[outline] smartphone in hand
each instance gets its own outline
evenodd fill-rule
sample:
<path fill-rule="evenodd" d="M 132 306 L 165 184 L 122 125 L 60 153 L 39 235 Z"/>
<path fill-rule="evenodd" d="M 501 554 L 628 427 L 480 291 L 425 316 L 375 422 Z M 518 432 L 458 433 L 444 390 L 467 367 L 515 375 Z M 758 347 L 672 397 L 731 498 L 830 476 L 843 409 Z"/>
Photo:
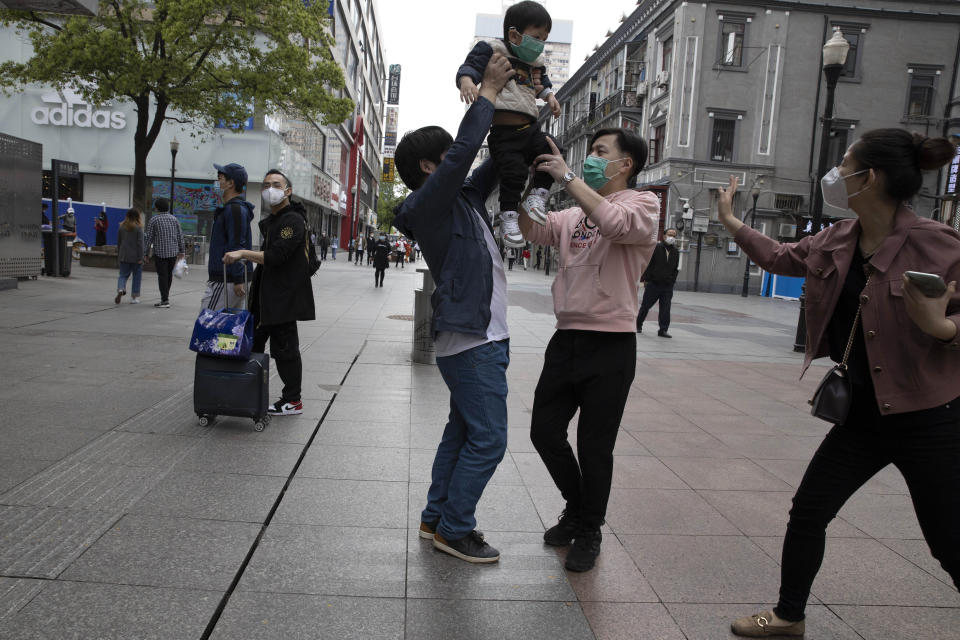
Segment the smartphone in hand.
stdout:
<path fill-rule="evenodd" d="M 915 286 L 927 297 L 933 298 L 937 298 L 943 295 L 947 289 L 946 283 L 939 275 L 921 272 L 911 271 L 906 271 L 904 274 L 910 281 Z"/>

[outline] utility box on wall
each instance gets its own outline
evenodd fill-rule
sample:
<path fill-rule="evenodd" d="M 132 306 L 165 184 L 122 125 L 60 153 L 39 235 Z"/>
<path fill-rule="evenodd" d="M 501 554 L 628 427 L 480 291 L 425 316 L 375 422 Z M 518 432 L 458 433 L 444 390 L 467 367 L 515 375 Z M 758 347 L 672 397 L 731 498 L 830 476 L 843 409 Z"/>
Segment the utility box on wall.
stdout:
<path fill-rule="evenodd" d="M 39 277 L 41 270 L 41 242 L 42 152 L 41 144 L 0 133 L 0 278 Z"/>

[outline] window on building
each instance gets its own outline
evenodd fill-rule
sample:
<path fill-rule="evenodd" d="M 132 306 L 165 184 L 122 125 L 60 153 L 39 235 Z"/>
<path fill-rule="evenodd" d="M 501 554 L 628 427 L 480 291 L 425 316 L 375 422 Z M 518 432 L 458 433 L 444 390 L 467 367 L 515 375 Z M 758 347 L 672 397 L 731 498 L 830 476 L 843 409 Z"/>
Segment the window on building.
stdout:
<path fill-rule="evenodd" d="M 737 119 L 717 117 L 713 117 L 713 132 L 711 138 L 711 160 L 728 163 L 733 162 L 734 142 L 736 125 Z"/>
<path fill-rule="evenodd" d="M 649 148 L 650 164 L 654 164 L 663 160 L 666 127 L 665 123 L 654 127 L 653 137 L 650 141 Z"/>
<path fill-rule="evenodd" d="M 669 71 L 671 67 L 672 59 L 673 38 L 669 37 L 662 42 L 661 55 L 661 71 Z"/>
<path fill-rule="evenodd" d="M 909 75 L 909 81 L 908 98 L 905 116 L 910 117 L 921 117 L 933 115 L 935 91 L 940 70 L 934 68 L 912 67 L 908 69 Z"/>
<path fill-rule="evenodd" d="M 831 128 L 828 141 L 828 162 L 832 163 L 829 167 L 839 166 L 849 146 L 849 139 L 851 130 L 849 126 L 835 126 Z"/>
<path fill-rule="evenodd" d="M 358 58 L 352 46 L 348 45 L 347 48 L 345 67 L 347 71 L 346 80 L 356 86 L 356 74 L 358 66 Z"/>
<path fill-rule="evenodd" d="M 860 77 L 860 54 L 863 49 L 865 33 L 868 25 L 862 24 L 853 24 L 833 23 L 832 28 L 840 30 L 850 46 L 841 76 L 843 78 L 850 80 L 858 80 Z"/>
<path fill-rule="evenodd" d="M 721 49 L 720 62 L 722 66 L 739 67 L 743 65 L 743 52 L 744 38 L 746 27 L 746 22 L 727 18 L 721 22 L 721 32 L 720 41 Z"/>

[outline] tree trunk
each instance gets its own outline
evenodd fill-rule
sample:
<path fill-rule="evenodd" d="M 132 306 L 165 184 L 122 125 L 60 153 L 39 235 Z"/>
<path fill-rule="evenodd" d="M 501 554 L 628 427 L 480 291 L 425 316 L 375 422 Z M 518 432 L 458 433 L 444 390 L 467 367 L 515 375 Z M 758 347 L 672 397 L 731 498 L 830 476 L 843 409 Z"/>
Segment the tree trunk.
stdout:
<path fill-rule="evenodd" d="M 133 101 L 136 105 L 137 117 L 134 142 L 135 152 L 132 204 L 144 214 L 145 218 L 149 216 L 151 209 L 146 181 L 146 161 L 152 145 L 147 142 L 147 128 L 149 116 L 149 97 L 139 97 Z"/>

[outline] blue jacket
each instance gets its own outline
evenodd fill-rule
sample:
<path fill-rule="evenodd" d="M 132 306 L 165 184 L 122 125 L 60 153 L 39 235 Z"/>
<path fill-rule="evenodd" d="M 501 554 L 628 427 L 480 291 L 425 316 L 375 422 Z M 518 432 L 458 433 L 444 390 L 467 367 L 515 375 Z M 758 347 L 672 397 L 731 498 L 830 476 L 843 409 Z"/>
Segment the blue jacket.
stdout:
<path fill-rule="evenodd" d="M 224 276 L 223 255 L 229 251 L 252 248 L 251 222 L 254 217 L 253 211 L 254 205 L 238 196 L 216 208 L 211 233 L 208 262 L 208 276 L 210 281 L 222 281 Z M 238 262 L 228 266 L 227 278 L 230 283 L 244 283 L 243 263 Z M 251 265 L 246 262 L 248 271 L 247 278 L 250 279 Z"/>
<path fill-rule="evenodd" d="M 491 125 L 495 106 L 481 96 L 471 106 L 464 117 L 455 140 L 442 161 L 421 187 L 414 191 L 397 207 L 393 225 L 404 234 L 418 243 L 436 285 L 432 298 L 434 332 L 451 331 L 485 337 L 491 316 L 490 305 L 493 288 L 492 261 L 484 235 L 484 223 L 492 232 L 485 208 L 485 201 L 496 184 L 496 174 L 492 161 L 486 161 L 467 178 L 468 172 Z"/>

